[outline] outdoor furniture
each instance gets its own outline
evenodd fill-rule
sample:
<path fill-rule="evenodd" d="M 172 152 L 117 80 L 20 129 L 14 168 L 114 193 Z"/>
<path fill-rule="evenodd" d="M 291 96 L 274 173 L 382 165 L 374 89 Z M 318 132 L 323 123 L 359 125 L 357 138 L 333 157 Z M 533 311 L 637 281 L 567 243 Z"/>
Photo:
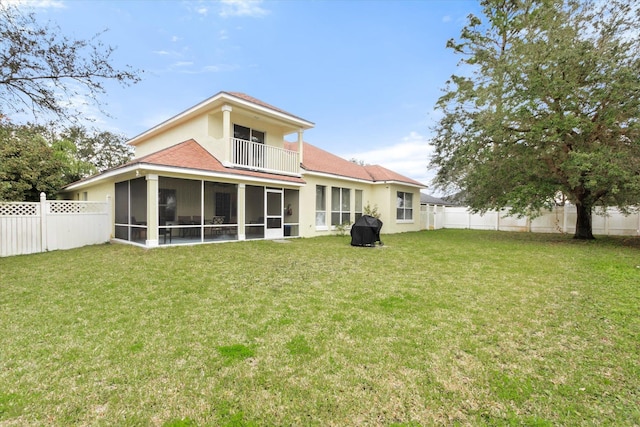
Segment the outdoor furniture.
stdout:
<path fill-rule="evenodd" d="M 178 216 L 178 225 L 182 226 L 185 225 L 190 225 L 191 223 L 191 217 L 189 216 Z M 180 228 L 179 232 L 180 236 L 180 237 L 184 237 L 187 233 L 187 229 L 185 228 Z"/>
<path fill-rule="evenodd" d="M 224 223 L 224 216 L 214 216 L 208 223 L 215 226 L 211 227 L 210 228 L 210 234 L 212 235 L 216 234 L 217 235 L 222 234 L 223 229 L 219 225 Z"/>
<path fill-rule="evenodd" d="M 198 237 L 200 236 L 200 233 L 202 224 L 202 220 L 200 215 L 193 215 L 192 218 L 191 224 L 195 226 L 199 226 L 197 228 L 195 227 L 191 228 L 190 233 L 191 234 Z"/>
<path fill-rule="evenodd" d="M 173 225 L 173 222 L 168 221 L 164 223 L 161 222 L 160 226 L 158 230 L 158 235 L 164 237 L 164 239 L 163 243 L 166 244 L 168 235 L 170 244 L 172 241 L 172 228 L 167 228 L 168 225 Z"/>
<path fill-rule="evenodd" d="M 146 221 L 137 221 L 134 215 L 131 218 L 131 239 L 134 240 L 145 238 L 146 238 L 146 225 L 147 225 Z M 137 226 L 143 226 L 141 227 L 135 227 Z"/>

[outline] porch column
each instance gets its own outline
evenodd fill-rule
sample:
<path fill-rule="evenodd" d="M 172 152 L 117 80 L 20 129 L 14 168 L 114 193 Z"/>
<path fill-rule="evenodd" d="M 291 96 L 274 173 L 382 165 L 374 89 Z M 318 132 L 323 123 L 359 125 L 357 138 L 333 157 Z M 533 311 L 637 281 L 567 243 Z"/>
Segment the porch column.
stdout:
<path fill-rule="evenodd" d="M 154 174 L 146 174 L 147 192 L 147 235 L 146 246 L 150 247 L 154 247 L 158 246 L 158 191 L 159 187 L 158 182 L 158 175 Z"/>
<path fill-rule="evenodd" d="M 238 184 L 238 216 L 237 220 L 238 232 L 238 240 L 246 240 L 245 223 L 245 218 L 246 188 L 246 184 Z"/>
<path fill-rule="evenodd" d="M 304 133 L 303 129 L 299 129 L 298 132 L 298 137 L 299 157 L 299 163 L 302 164 L 303 162 L 303 133 Z"/>
<path fill-rule="evenodd" d="M 231 128 L 231 115 L 232 107 L 229 105 L 222 105 L 223 121 L 222 119 L 223 127 L 223 136 L 222 134 L 224 151 L 222 161 L 223 165 L 227 166 L 231 166 L 231 139 L 232 135 Z"/>

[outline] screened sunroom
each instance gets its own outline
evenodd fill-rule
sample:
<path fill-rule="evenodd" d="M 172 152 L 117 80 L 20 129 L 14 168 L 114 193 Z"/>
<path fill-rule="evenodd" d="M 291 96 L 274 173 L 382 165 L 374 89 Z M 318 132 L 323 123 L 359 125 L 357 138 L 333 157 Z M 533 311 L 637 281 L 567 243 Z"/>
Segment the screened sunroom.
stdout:
<path fill-rule="evenodd" d="M 146 176 L 115 183 L 115 239 L 148 246 L 162 245 L 190 244 L 253 239 L 268 239 L 299 236 L 298 212 L 299 196 L 297 189 L 180 178 Z M 157 198 L 149 198 L 149 191 L 155 192 L 153 181 L 157 182 Z"/>

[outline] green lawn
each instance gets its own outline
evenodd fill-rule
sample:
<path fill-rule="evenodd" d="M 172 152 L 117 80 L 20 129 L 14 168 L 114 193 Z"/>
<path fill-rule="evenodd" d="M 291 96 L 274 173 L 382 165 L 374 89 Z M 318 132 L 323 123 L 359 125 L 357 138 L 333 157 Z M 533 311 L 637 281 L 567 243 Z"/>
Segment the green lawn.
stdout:
<path fill-rule="evenodd" d="M 146 250 L 124 245 L 107 245 L 0 259 L 0 425 L 156 425 L 160 426 L 383 425 L 640 425 L 640 238 L 603 238 L 590 242 L 573 241 L 569 236 L 458 230 L 442 230 L 383 236 L 385 247 L 351 248 L 348 237 L 298 239 L 285 243 L 259 241 Z"/>

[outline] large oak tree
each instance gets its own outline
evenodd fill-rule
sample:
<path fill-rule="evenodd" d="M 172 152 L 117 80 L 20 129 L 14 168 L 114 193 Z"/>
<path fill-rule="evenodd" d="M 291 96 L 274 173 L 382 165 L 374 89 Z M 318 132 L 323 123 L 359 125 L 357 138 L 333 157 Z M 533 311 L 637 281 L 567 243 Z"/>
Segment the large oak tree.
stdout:
<path fill-rule="evenodd" d="M 100 33 L 87 40 L 67 38 L 56 24 L 39 22 L 35 14 L 22 7 L 9 2 L 0 0 L 0 114 L 11 118 L 16 113 L 27 113 L 39 122 L 45 122 L 51 119 L 79 119 L 82 114 L 82 104 L 94 105 L 103 111 L 100 97 L 105 91 L 105 81 L 116 81 L 126 85 L 139 81 L 139 72 L 128 67 L 120 69 L 114 66 L 113 54 L 115 49 L 104 44 L 100 39 Z"/>
<path fill-rule="evenodd" d="M 595 207 L 617 206 L 624 210 L 640 203 L 640 14 L 637 3 L 631 0 L 587 1 L 561 0 L 483 0 L 483 17 L 471 16 L 459 39 L 449 41 L 447 46 L 462 56 L 459 75 L 453 75 L 437 105 L 443 115 L 436 128 L 435 151 L 431 165 L 437 168 L 436 185 L 443 189 L 463 191 L 472 210 L 477 212 L 506 207 L 516 214 L 536 214 L 541 208 L 550 207 L 560 198 L 566 198 L 578 208 L 575 238 L 593 239 L 591 219 Z"/>

